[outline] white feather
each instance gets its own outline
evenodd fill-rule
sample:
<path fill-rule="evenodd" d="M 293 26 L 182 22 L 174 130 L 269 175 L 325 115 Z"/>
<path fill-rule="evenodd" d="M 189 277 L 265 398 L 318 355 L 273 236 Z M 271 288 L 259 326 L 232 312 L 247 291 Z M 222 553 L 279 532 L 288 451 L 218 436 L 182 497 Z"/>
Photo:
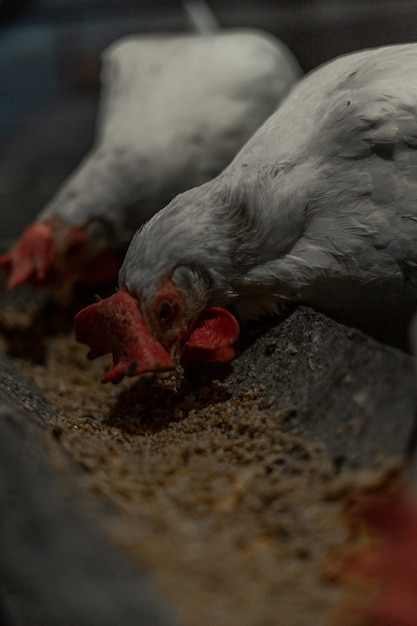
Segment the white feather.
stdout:
<path fill-rule="evenodd" d="M 248 138 L 275 109 L 301 72 L 294 58 L 283 44 L 264 33 L 224 31 L 218 34 L 166 36 L 132 36 L 116 42 L 105 51 L 103 58 L 102 89 L 96 145 L 57 194 L 39 215 L 40 220 L 56 216 L 73 225 L 83 227 L 95 221 L 106 224 L 113 240 L 109 243 L 127 245 L 137 228 L 179 193 L 213 178 L 228 164 Z"/>
<path fill-rule="evenodd" d="M 208 278 L 206 298 L 211 304 L 230 305 L 245 319 L 276 310 L 280 302 L 304 302 L 330 314 L 348 318 L 390 311 L 401 316 L 414 308 L 417 298 L 417 45 L 410 44 L 373 49 L 342 57 L 316 70 L 299 82 L 281 106 L 260 128 L 221 175 L 211 182 L 178 196 L 133 239 L 120 274 L 120 283 L 146 299 L 177 265 L 198 266 Z"/>

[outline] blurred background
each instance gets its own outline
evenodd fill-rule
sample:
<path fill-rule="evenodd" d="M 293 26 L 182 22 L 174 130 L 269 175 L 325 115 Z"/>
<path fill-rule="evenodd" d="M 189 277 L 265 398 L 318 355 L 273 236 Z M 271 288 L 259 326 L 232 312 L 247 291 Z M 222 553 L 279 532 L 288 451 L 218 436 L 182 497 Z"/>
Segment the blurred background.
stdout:
<path fill-rule="evenodd" d="M 123 35 L 139 33 L 192 31 L 192 26 L 181 1 L 171 0 L 0 0 L 0 247 L 6 248 L 20 232 L 26 223 L 39 211 L 92 145 L 99 86 L 100 54 L 107 45 Z M 288 45 L 306 71 L 340 54 L 369 46 L 415 41 L 417 26 L 417 1 L 407 0 L 207 0 L 221 27 L 254 27 L 269 31 Z"/>

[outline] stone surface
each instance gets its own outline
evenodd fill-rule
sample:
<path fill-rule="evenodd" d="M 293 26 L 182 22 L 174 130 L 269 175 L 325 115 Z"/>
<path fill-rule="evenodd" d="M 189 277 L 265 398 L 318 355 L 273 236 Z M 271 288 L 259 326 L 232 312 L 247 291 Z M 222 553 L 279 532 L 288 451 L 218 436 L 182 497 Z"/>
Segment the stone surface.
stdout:
<path fill-rule="evenodd" d="M 82 517 L 69 490 L 55 478 L 48 460 L 50 455 L 48 438 L 52 438 L 54 433 L 42 431 L 42 415 L 53 410 L 45 400 L 36 394 L 36 390 L 22 380 L 18 372 L 0 364 L 0 623 L 5 626 L 72 626 L 76 624 L 81 626 L 168 626 L 174 624 L 166 608 L 162 606 L 144 576 L 111 548 L 94 524 Z"/>
<path fill-rule="evenodd" d="M 336 463 L 358 466 L 366 466 L 388 455 L 402 455 L 409 445 L 415 421 L 417 390 L 413 358 L 399 350 L 380 343 L 357 330 L 339 324 L 307 308 L 301 307 L 281 323 L 269 329 L 243 351 L 233 364 L 233 371 L 226 377 L 231 387 L 237 390 L 243 385 L 261 386 L 264 405 L 274 409 L 288 409 L 287 428 L 294 429 L 325 444 Z"/>
<path fill-rule="evenodd" d="M 68 473 L 53 471 L 57 456 L 64 454 L 59 446 L 53 444 L 60 433 L 50 429 L 57 410 L 14 367 L 12 358 L 0 354 L 0 620 L 5 626 L 47 626 L 80 624 L 84 626 L 134 624 L 158 626 L 172 624 L 172 618 L 152 590 L 145 574 L 137 570 L 111 548 L 92 519 L 86 520 L 73 492 L 76 483 Z M 232 396 L 255 389 L 258 405 L 277 413 L 284 428 L 325 446 L 337 472 L 342 468 L 369 467 L 381 460 L 402 457 L 410 446 L 415 428 L 416 386 L 413 358 L 401 351 L 379 343 L 358 331 L 339 324 L 306 308 L 300 308 L 283 320 L 253 327 L 242 339 L 240 355 L 222 373 Z M 66 459 L 71 474 L 84 471 L 80 466 Z"/>

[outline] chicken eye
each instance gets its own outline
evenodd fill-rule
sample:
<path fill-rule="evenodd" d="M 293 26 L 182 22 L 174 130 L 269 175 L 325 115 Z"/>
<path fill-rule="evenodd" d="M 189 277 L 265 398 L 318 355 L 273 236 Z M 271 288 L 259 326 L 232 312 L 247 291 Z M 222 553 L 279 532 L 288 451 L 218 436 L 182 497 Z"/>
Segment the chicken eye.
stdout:
<path fill-rule="evenodd" d="M 161 323 L 165 323 L 173 319 L 177 312 L 177 307 L 173 303 L 166 301 L 161 304 L 159 309 L 158 318 Z"/>
<path fill-rule="evenodd" d="M 84 246 L 82 243 L 76 242 L 69 245 L 66 250 L 65 253 L 68 258 L 74 258 L 83 252 Z"/>

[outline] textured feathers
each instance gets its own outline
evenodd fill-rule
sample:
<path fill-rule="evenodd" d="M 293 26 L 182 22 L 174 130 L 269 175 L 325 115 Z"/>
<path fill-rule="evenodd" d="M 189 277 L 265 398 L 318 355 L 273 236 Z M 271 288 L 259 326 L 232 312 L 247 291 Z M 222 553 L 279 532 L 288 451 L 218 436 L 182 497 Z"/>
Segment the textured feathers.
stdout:
<path fill-rule="evenodd" d="M 205 185 L 181 194 L 134 238 L 120 274 L 120 281 L 140 297 L 156 288 L 159 281 L 177 265 L 196 266 L 208 277 L 208 303 L 232 306 L 243 319 L 275 310 L 279 302 L 304 302 L 324 311 L 349 320 L 369 314 L 400 316 L 413 308 L 417 299 L 416 247 L 417 231 L 417 82 L 417 45 L 410 44 L 373 49 L 342 57 L 316 70 L 299 82 L 280 107 L 260 128 L 221 175 Z"/>

